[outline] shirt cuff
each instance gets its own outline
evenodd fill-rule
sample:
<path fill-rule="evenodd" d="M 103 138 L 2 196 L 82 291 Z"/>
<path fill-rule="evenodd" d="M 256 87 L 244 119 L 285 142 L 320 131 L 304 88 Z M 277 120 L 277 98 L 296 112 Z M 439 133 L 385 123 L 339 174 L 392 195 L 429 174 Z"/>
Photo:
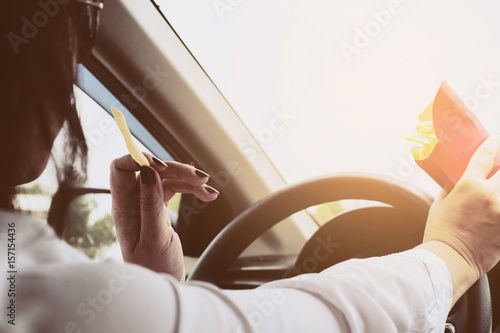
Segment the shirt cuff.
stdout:
<path fill-rule="evenodd" d="M 435 299 L 434 306 L 431 307 L 429 314 L 441 318 L 445 321 L 451 308 L 453 299 L 453 288 L 450 274 L 445 262 L 440 257 L 429 250 L 419 248 L 416 248 L 396 254 L 392 256 L 400 256 L 412 259 L 421 262 L 425 267 L 433 288 Z"/>

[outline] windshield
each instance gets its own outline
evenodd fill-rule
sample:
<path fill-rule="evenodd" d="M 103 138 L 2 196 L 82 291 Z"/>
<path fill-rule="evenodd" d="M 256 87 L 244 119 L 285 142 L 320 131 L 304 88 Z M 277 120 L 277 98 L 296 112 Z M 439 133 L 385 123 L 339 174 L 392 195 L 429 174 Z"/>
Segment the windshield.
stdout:
<path fill-rule="evenodd" d="M 307 1 L 303 0 L 259 1 L 230 0 L 210 1 L 155 0 L 166 18 L 257 140 L 288 183 L 332 172 L 368 171 L 404 178 L 435 194 L 439 187 L 415 165 L 410 153 L 412 145 L 401 138 L 413 132 L 419 115 L 432 100 L 442 80 L 446 80 L 492 133 L 500 131 L 500 23 L 496 2 L 424 1 Z"/>

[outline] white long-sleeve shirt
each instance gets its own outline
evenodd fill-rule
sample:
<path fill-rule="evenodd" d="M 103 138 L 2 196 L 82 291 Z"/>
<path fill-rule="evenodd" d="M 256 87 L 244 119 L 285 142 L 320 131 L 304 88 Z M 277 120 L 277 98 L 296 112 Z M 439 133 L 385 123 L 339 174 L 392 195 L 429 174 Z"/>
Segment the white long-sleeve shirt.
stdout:
<path fill-rule="evenodd" d="M 132 333 L 206 332 L 223 333 L 256 332 L 379 332 L 443 332 L 446 318 L 452 302 L 451 280 L 445 263 L 430 251 L 416 249 L 388 256 L 346 261 L 317 274 L 306 274 L 293 278 L 271 282 L 253 290 L 222 290 L 205 283 L 179 283 L 166 274 L 158 274 L 139 266 L 108 260 L 97 262 L 91 261 L 82 254 L 57 238 L 49 225 L 26 214 L 0 212 L 0 265 L 3 275 L 0 279 L 0 332 L 39 332 L 50 333 L 109 332 Z M 12 242 L 8 235 L 9 224 L 15 223 L 15 268 L 8 267 L 7 248 Z M 16 306 L 12 317 L 12 301 Z M 10 292 L 13 288 L 15 293 L 14 298 Z"/>

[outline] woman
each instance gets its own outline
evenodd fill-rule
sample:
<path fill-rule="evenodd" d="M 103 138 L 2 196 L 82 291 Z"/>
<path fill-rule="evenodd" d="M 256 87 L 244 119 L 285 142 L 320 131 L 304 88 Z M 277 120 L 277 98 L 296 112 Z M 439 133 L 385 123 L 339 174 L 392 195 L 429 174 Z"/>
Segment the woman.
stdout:
<path fill-rule="evenodd" d="M 66 149 L 67 159 L 57 169 L 61 189 L 75 185 L 86 169 L 86 145 L 75 107 L 73 89 L 76 78 L 76 65 L 90 50 L 98 9 L 94 2 L 82 0 L 7 1 L 2 12 L 3 32 L 2 47 L 2 93 L 0 159 L 0 232 L 2 259 L 9 255 L 6 279 L 0 279 L 1 294 L 0 307 L 8 311 L 0 322 L 0 332 L 265 332 L 302 332 L 308 330 L 319 332 L 380 332 L 421 331 L 442 332 L 447 314 L 451 307 L 476 280 L 492 268 L 500 258 L 500 172 L 486 180 L 500 147 L 500 139 L 496 137 L 486 141 L 474 155 L 464 176 L 452 192 L 437 199 L 429 216 L 423 244 L 412 250 L 384 257 L 345 262 L 318 274 L 311 274 L 271 283 L 251 291 L 223 291 L 206 284 L 181 284 L 184 272 L 180 242 L 169 221 L 165 205 L 175 192 L 191 193 L 205 201 L 216 200 L 217 191 L 206 185 L 208 175 L 190 165 L 162 161 L 148 155 L 152 167 L 139 167 L 128 155 L 114 161 L 111 166 L 112 212 L 125 264 L 112 261 L 92 262 L 56 237 L 47 224 L 15 209 L 14 198 L 16 186 L 36 179 L 47 164 L 55 137 L 64 126 L 67 131 Z M 44 24 L 40 10 L 53 14 Z M 389 275 L 391 284 L 384 283 Z"/>

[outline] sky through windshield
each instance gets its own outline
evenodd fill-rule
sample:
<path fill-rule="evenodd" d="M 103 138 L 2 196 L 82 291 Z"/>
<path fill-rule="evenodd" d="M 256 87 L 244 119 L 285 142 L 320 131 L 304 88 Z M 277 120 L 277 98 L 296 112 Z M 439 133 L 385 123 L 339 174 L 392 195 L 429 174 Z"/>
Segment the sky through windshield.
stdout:
<path fill-rule="evenodd" d="M 255 1 L 234 0 L 206 1 L 156 0 L 165 16 L 187 46 L 245 123 L 289 183 L 322 174 L 341 171 L 369 171 L 402 177 L 434 193 L 439 189 L 433 181 L 414 165 L 410 153 L 412 145 L 401 138 L 413 131 L 419 114 L 432 100 L 442 80 L 446 80 L 488 128 L 490 132 L 500 132 L 500 21 L 497 16 L 500 3 L 489 1 L 393 1 L 307 1 L 303 0 Z"/>

